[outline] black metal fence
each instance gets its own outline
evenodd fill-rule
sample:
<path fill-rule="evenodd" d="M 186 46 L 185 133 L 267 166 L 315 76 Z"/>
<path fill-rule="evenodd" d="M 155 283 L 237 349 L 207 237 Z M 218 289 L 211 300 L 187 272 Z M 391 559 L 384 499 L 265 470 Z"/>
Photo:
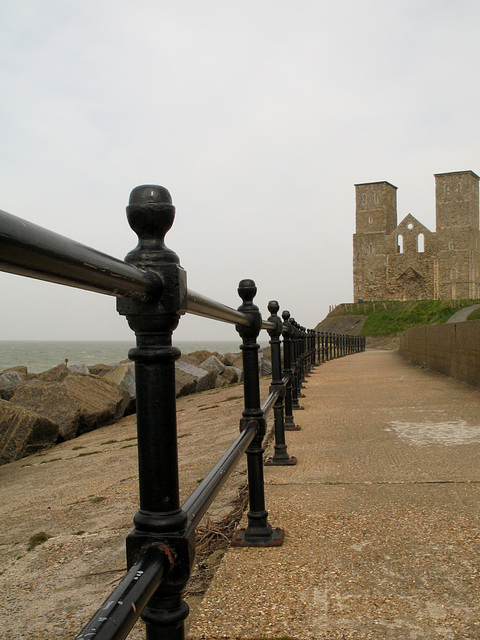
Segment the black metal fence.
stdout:
<path fill-rule="evenodd" d="M 302 383 L 312 368 L 328 360 L 364 350 L 365 345 L 363 337 L 315 331 L 301 326 L 285 311 L 278 317 L 279 305 L 275 300 L 268 303 L 269 318 L 265 321 L 254 301 L 256 286 L 252 280 L 242 280 L 237 290 L 243 303 L 235 310 L 188 289 L 185 273 L 176 254 L 165 245 L 164 238 L 173 223 L 175 210 L 168 190 L 158 186 L 146 185 L 133 189 L 127 208 L 128 222 L 139 238 L 138 245 L 121 261 L 4 212 L 0 212 L 0 270 L 116 296 L 118 312 L 126 317 L 129 325 L 136 335 L 136 346 L 127 354 L 135 363 L 140 506 L 134 517 L 134 528 L 126 540 L 128 573 L 78 636 L 76 640 L 118 640 L 126 637 L 140 615 L 145 620 L 147 640 L 182 640 L 189 606 L 181 598 L 195 561 L 195 529 L 241 456 L 246 452 L 249 495 L 249 508 L 246 528 L 237 531 L 231 544 L 239 546 L 280 546 L 283 541 L 283 530 L 271 528 L 265 504 L 263 465 L 293 465 L 297 460 L 286 451 L 285 432 L 299 429 L 292 412 L 300 407 Z M 241 337 L 244 377 L 244 404 L 238 437 L 186 501 L 180 506 L 176 422 L 175 361 L 181 353 L 172 343 L 172 335 L 183 313 L 190 313 L 233 324 Z M 269 397 L 260 405 L 258 353 L 257 339 L 261 330 L 266 330 L 271 338 L 272 380 Z M 264 460 L 263 444 L 266 433 L 266 416 L 273 408 L 275 443 L 273 456 Z"/>

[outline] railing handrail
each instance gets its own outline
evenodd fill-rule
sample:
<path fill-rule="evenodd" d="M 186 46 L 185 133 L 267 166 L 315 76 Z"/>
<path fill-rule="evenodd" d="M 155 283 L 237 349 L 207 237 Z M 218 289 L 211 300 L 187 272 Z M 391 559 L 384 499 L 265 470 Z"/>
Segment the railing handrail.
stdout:
<path fill-rule="evenodd" d="M 150 273 L 61 235 L 41 227 L 4 211 L 0 210 L 0 270 L 11 273 L 101 293 L 107 295 L 130 298 L 143 301 L 161 296 L 162 291 L 161 279 Z"/>
<path fill-rule="evenodd" d="M 251 317 L 241 312 L 196 292 L 188 289 L 187 294 L 187 305 L 185 311 L 191 314 L 232 324 L 236 324 L 248 327 L 251 325 Z M 262 320 L 262 329 L 274 329 L 276 325 L 266 320 Z"/>
<path fill-rule="evenodd" d="M 183 638 L 183 621 L 189 612 L 181 597 L 192 567 L 195 553 L 194 530 L 242 455 L 246 452 L 249 493 L 248 527 L 235 533 L 234 543 L 238 546 L 279 546 L 283 540 L 283 531 L 268 524 L 264 497 L 263 464 L 295 465 L 296 459 L 287 452 L 284 430 L 300 430 L 293 420 L 292 408 L 297 409 L 303 378 L 316 363 L 316 352 L 321 362 L 347 354 L 351 347 L 340 335 L 309 330 L 295 322 L 288 311 L 282 312 L 283 324 L 278 315 L 279 305 L 275 300 L 269 302 L 270 317 L 265 321 L 253 301 L 257 290 L 253 280 L 241 280 L 238 291 L 243 304 L 236 310 L 187 288 L 185 273 L 176 254 L 165 246 L 163 239 L 174 220 L 174 209 L 170 195 L 163 187 L 144 185 L 133 190 L 126 215 L 140 242 L 124 262 L 0 210 L 0 270 L 93 291 L 117 297 L 117 311 L 126 317 L 137 338 L 137 346 L 128 353 L 135 364 L 136 378 L 140 508 L 134 518 L 135 528 L 127 539 L 127 563 L 131 570 L 77 638 L 101 640 L 124 638 L 145 606 L 144 619 L 152 633 L 168 627 L 177 629 L 171 639 Z M 170 342 L 181 313 L 189 313 L 235 325 L 241 337 L 244 378 L 244 404 L 239 435 L 196 489 L 180 508 L 176 419 L 174 360 L 181 354 Z M 269 331 L 272 357 L 272 382 L 269 395 L 260 407 L 257 336 L 262 328 Z M 266 416 L 273 408 L 275 425 L 275 456 L 264 460 L 263 440 L 266 434 Z M 283 335 L 283 372 L 280 339 Z"/>
<path fill-rule="evenodd" d="M 156 277 L 154 271 L 147 272 L 135 266 L 4 211 L 0 209 L 0 270 L 11 273 L 117 297 L 124 297 L 144 301 L 161 297 L 162 283 L 160 276 Z M 211 319 L 244 326 L 251 326 L 251 317 L 199 293 L 188 290 L 185 312 Z M 271 329 L 275 326 L 263 319 L 261 329 Z"/>

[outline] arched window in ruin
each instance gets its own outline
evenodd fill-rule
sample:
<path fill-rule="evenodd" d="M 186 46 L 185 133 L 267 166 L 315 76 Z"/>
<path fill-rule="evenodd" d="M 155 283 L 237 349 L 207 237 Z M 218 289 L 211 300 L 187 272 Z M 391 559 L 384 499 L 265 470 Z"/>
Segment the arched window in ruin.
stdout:
<path fill-rule="evenodd" d="M 417 249 L 418 253 L 423 253 L 425 249 L 425 238 L 423 233 L 419 233 L 417 237 Z"/>
<path fill-rule="evenodd" d="M 456 269 L 454 268 L 452 268 L 451 273 L 451 277 L 452 279 L 456 279 Z"/>
<path fill-rule="evenodd" d="M 375 193 L 374 198 L 374 203 L 377 204 L 378 204 L 379 200 L 378 197 L 378 193 Z"/>
<path fill-rule="evenodd" d="M 364 205 L 366 205 L 366 199 L 367 201 L 366 194 L 363 194 L 362 199 L 363 206 Z"/>
<path fill-rule="evenodd" d="M 404 252 L 403 241 L 403 237 L 400 233 L 397 237 L 397 253 L 401 254 Z"/>

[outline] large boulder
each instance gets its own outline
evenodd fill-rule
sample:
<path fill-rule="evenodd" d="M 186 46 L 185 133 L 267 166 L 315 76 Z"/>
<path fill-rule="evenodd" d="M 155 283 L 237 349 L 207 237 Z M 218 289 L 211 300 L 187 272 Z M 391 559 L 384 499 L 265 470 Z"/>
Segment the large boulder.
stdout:
<path fill-rule="evenodd" d="M 95 376 L 69 373 L 65 366 L 66 373 L 58 368 L 56 372 L 51 371 L 49 376 L 45 379 L 39 379 L 30 381 L 18 386 L 10 402 L 27 408 L 50 420 L 59 426 L 59 440 L 68 440 L 100 426 L 114 422 L 122 417 L 130 401 L 129 393 L 112 382 Z"/>
<path fill-rule="evenodd" d="M 60 382 L 66 378 L 70 373 L 68 368 L 66 364 L 62 363 L 46 371 L 41 372 L 34 377 L 37 379 L 46 382 Z"/>
<path fill-rule="evenodd" d="M 196 392 L 196 388 L 197 384 L 196 379 L 190 374 L 177 367 L 176 366 L 175 373 L 175 383 L 176 397 L 178 397 L 191 394 Z"/>
<path fill-rule="evenodd" d="M 5 464 L 52 446 L 56 443 L 59 430 L 58 424 L 23 407 L 0 399 L 0 464 Z"/>
<path fill-rule="evenodd" d="M 10 400 L 17 386 L 23 382 L 22 378 L 17 371 L 9 371 L 4 373 L 0 374 L 0 399 L 6 400 Z"/>
<path fill-rule="evenodd" d="M 235 366 L 227 366 L 223 374 L 222 374 L 227 384 L 231 384 L 243 381 L 243 370 Z"/>
<path fill-rule="evenodd" d="M 104 372 L 101 377 L 105 380 L 108 380 L 124 389 L 128 392 L 131 399 L 135 399 L 136 395 L 135 380 L 135 374 L 134 363 L 128 364 L 119 364 Z"/>
<path fill-rule="evenodd" d="M 182 354 L 181 360 L 197 365 L 197 366 L 211 356 L 216 355 L 211 352 L 207 350 L 199 350 L 186 354 Z"/>
<path fill-rule="evenodd" d="M 207 370 L 211 370 L 215 371 L 219 376 L 225 371 L 225 366 L 219 358 L 214 355 L 209 356 L 209 357 L 199 364 L 200 367 Z"/>
<path fill-rule="evenodd" d="M 217 356 L 225 366 L 233 366 L 234 362 L 234 358 L 239 354 L 235 354 L 227 353 L 225 354 L 218 354 Z"/>
<path fill-rule="evenodd" d="M 0 372 L 0 399 L 9 400 L 12 396 L 17 386 L 23 382 L 34 377 L 34 374 L 29 374 L 26 366 L 17 366 L 8 368 Z"/>
<path fill-rule="evenodd" d="M 0 375 L 7 373 L 14 372 L 18 373 L 20 377 L 24 380 L 28 379 L 30 375 L 26 366 L 21 365 L 17 366 L 16 366 L 8 368 L 4 370 L 0 371 Z"/>
<path fill-rule="evenodd" d="M 271 375 L 272 371 L 271 357 L 269 351 L 265 352 L 262 350 L 258 352 L 259 371 L 259 375 L 264 376 Z"/>
<path fill-rule="evenodd" d="M 130 401 L 125 413 L 129 415 L 135 413 L 136 409 L 136 394 L 135 371 L 134 365 L 131 361 L 130 363 L 122 363 L 104 372 L 102 378 L 111 382 L 117 385 L 129 393 Z"/>
<path fill-rule="evenodd" d="M 68 362 L 67 367 L 70 373 L 80 373 L 89 374 L 90 372 L 88 366 L 84 363 L 69 363 Z"/>
<path fill-rule="evenodd" d="M 175 365 L 176 371 L 181 371 L 190 375 L 195 379 L 195 391 L 201 391 L 215 387 L 215 381 L 218 374 L 212 370 L 206 370 L 183 360 L 176 360 Z"/>
<path fill-rule="evenodd" d="M 98 363 L 100 364 L 90 365 L 89 370 L 90 374 L 102 376 L 109 372 L 113 370 L 121 364 L 119 363 L 110 364 Z"/>

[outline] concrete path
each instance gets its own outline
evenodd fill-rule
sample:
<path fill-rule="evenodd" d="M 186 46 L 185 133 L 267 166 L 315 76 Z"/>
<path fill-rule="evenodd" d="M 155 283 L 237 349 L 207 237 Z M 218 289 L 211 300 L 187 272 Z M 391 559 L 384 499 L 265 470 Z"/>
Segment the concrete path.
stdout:
<path fill-rule="evenodd" d="M 266 496 L 271 525 L 284 527 L 287 539 L 280 549 L 228 549 L 191 627 L 189 638 L 291 639 L 355 639 L 402 640 L 480 638 L 480 391 L 405 362 L 394 352 L 369 351 L 322 364 L 308 379 L 302 410 L 294 415 L 302 431 L 286 433 L 289 453 L 299 459 L 296 467 L 265 467 Z"/>
<path fill-rule="evenodd" d="M 480 304 L 476 304 L 462 309 L 457 312 L 447 320 L 447 323 L 453 323 L 462 322 L 466 321 L 469 315 L 476 309 L 480 308 Z"/>

